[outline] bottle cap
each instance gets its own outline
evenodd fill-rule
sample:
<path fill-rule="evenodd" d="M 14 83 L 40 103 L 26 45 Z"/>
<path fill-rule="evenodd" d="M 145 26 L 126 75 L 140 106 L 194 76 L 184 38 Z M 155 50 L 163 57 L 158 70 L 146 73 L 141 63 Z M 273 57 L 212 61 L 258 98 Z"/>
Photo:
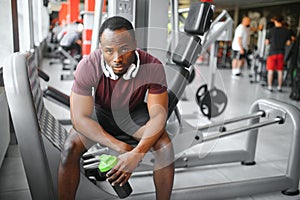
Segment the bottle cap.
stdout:
<path fill-rule="evenodd" d="M 117 157 L 105 154 L 103 154 L 99 157 L 100 161 L 100 165 L 99 163 L 98 167 L 101 173 L 102 172 L 106 172 L 113 168 L 117 163 L 118 161 Z"/>

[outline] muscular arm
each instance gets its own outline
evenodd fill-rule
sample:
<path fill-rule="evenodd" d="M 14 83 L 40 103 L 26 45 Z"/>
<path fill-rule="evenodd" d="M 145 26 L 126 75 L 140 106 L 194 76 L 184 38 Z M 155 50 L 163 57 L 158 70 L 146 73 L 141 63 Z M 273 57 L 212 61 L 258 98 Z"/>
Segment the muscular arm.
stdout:
<path fill-rule="evenodd" d="M 147 103 L 150 119 L 146 124 L 146 125 L 142 127 L 138 130 L 139 131 L 132 136 L 139 138 L 140 138 L 139 144 L 134 148 L 133 152 L 140 153 L 144 154 L 148 152 L 150 149 L 155 143 L 157 141 L 164 131 L 166 121 L 168 113 L 168 96 L 167 92 L 165 92 L 161 94 L 149 94 L 148 97 L 148 101 Z"/>
<path fill-rule="evenodd" d="M 148 94 L 148 100 L 147 104 L 150 118 L 148 122 L 136 132 L 133 136 L 140 140 L 137 146 L 131 151 L 123 154 L 119 156 L 119 161 L 117 165 L 108 173 L 109 180 L 116 184 L 120 183 L 122 185 L 126 183 L 134 170 L 138 165 L 144 156 L 165 132 L 165 125 L 167 117 L 168 112 L 168 96 L 167 92 L 160 94 Z"/>
<path fill-rule="evenodd" d="M 99 124 L 99 123 L 92 119 L 92 116 L 94 108 L 94 101 L 92 96 L 85 96 L 77 94 L 72 91 L 70 98 L 71 119 L 74 128 L 79 132 L 91 140 L 115 150 L 118 152 L 123 153 L 133 148 L 129 145 L 116 139 L 105 131 Z"/>

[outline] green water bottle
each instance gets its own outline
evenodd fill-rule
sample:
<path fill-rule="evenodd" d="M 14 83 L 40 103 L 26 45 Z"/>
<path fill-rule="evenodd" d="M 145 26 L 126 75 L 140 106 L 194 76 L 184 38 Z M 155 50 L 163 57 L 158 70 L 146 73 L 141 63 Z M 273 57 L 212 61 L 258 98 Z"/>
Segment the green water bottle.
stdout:
<path fill-rule="evenodd" d="M 106 173 L 114 167 L 118 162 L 118 161 L 117 157 L 109 155 L 104 154 L 100 156 L 100 162 L 98 166 L 99 171 L 101 175 L 102 176 L 106 177 Z M 125 198 L 129 196 L 132 192 L 132 189 L 129 183 L 127 182 L 122 186 L 121 186 L 118 184 L 114 186 L 112 186 L 115 191 L 119 197 L 120 199 Z"/>

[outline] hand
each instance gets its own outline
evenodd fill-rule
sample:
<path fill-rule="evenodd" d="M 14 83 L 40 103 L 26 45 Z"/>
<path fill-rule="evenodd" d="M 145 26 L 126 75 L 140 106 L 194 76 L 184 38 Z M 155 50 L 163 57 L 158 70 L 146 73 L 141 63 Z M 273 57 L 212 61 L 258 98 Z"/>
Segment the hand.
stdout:
<path fill-rule="evenodd" d="M 119 155 L 118 159 L 119 159 L 118 163 L 117 163 L 113 169 L 112 169 L 107 173 L 108 181 L 114 186 L 118 184 L 120 184 L 120 186 L 123 186 L 128 180 L 132 174 L 132 173 L 138 165 L 142 159 L 143 158 L 143 154 L 135 153 L 131 151 L 132 152 L 129 152 Z"/>
<path fill-rule="evenodd" d="M 243 55 L 244 55 L 244 52 L 245 54 L 243 47 L 240 51 L 240 54 Z"/>
<path fill-rule="evenodd" d="M 119 146 L 120 148 L 118 152 L 120 153 L 118 154 L 123 154 L 133 150 L 133 146 L 126 143 L 122 143 L 124 144 Z"/>

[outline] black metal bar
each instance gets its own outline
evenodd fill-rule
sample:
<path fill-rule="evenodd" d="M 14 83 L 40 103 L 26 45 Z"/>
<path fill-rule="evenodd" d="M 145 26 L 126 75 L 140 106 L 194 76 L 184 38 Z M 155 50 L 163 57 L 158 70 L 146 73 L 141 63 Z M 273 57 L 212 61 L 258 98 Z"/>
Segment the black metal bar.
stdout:
<path fill-rule="evenodd" d="M 13 50 L 14 52 L 18 52 L 20 50 L 19 45 L 19 37 L 18 20 L 18 13 L 17 4 L 17 0 L 11 0 L 12 17 L 13 27 L 12 26 L 13 30 Z"/>

